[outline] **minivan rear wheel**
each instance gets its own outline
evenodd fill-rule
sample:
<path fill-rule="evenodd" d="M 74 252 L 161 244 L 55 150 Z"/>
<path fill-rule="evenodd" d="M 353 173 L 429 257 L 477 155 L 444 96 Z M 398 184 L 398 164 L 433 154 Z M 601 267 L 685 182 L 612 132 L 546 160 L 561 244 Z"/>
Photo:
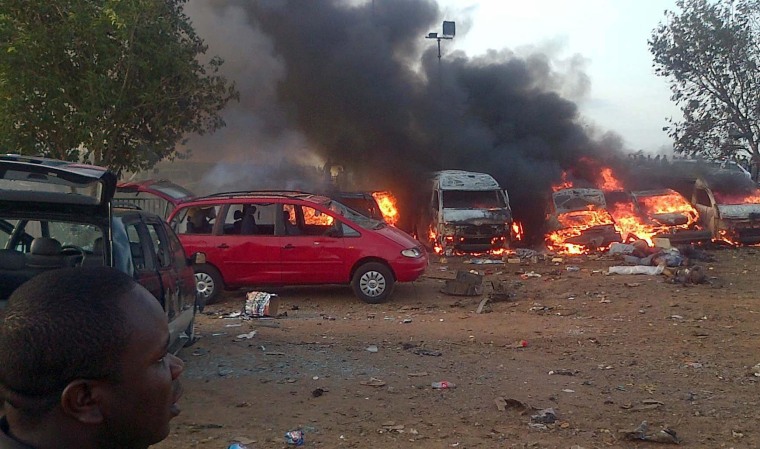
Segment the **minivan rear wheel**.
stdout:
<path fill-rule="evenodd" d="M 389 297 L 393 290 L 395 283 L 392 273 L 388 267 L 378 262 L 371 262 L 361 265 L 355 272 L 351 282 L 351 286 L 356 296 L 364 302 L 374 304 L 381 303 Z"/>
<path fill-rule="evenodd" d="M 194 266 L 195 272 L 196 290 L 203 300 L 204 304 L 210 304 L 215 302 L 218 298 L 220 292 L 223 288 L 223 283 L 222 278 L 218 270 L 212 266 L 207 264 L 203 264 Z"/>

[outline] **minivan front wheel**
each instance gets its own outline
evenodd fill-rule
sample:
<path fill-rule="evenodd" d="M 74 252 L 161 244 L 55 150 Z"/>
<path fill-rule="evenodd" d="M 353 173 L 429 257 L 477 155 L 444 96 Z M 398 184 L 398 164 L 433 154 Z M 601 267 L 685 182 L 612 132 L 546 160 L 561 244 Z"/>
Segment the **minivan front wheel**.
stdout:
<path fill-rule="evenodd" d="M 356 296 L 364 302 L 374 304 L 381 303 L 389 297 L 393 290 L 395 283 L 392 273 L 385 265 L 375 262 L 371 262 L 361 265 L 355 272 L 351 282 L 351 286 Z"/>
<path fill-rule="evenodd" d="M 202 264 L 194 267 L 195 271 L 195 277 L 197 292 L 203 300 L 204 304 L 210 304 L 214 302 L 218 299 L 219 294 L 223 287 L 223 283 L 222 278 L 217 269 L 210 265 L 206 264 Z"/>

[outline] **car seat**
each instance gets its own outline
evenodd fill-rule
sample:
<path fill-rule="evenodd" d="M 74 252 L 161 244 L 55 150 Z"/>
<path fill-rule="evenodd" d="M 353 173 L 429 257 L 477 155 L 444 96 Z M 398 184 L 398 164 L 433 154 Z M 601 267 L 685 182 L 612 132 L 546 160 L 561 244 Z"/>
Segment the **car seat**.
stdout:
<path fill-rule="evenodd" d="M 50 269 L 63 267 L 65 264 L 65 256 L 61 253 L 62 245 L 58 240 L 48 237 L 38 237 L 33 240 L 30 247 L 30 252 L 26 256 L 26 265 L 31 268 L 40 269 Z"/>

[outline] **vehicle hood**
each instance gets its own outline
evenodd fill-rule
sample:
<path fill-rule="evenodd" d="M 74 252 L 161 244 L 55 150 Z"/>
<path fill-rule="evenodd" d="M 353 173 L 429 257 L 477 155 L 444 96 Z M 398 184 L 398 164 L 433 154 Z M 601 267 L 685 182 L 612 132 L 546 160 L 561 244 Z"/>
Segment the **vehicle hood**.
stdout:
<path fill-rule="evenodd" d="M 398 244 L 405 249 L 415 247 L 420 245 L 420 243 L 406 233 L 395 227 L 390 225 L 385 225 L 380 229 L 376 230 L 377 233 L 394 242 Z"/>
<path fill-rule="evenodd" d="M 731 220 L 744 220 L 751 219 L 760 220 L 760 204 L 746 204 L 728 205 L 718 204 L 717 207 L 721 218 Z"/>
<path fill-rule="evenodd" d="M 444 208 L 442 212 L 442 218 L 445 223 L 454 224 L 460 223 L 477 225 L 498 224 L 505 224 L 510 223 L 512 219 L 511 214 L 511 210 L 506 208 L 488 209 L 464 209 Z"/>

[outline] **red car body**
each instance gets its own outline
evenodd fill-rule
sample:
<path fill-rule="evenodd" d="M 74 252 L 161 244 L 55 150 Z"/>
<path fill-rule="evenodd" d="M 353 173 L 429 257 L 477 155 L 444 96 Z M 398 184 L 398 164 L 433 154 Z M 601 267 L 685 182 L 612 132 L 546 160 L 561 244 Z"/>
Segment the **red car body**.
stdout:
<path fill-rule="evenodd" d="M 381 302 L 391 294 L 395 282 L 412 282 L 422 275 L 428 264 L 427 256 L 420 243 L 399 229 L 359 214 L 330 198 L 302 192 L 270 192 L 258 191 L 220 194 L 189 200 L 179 205 L 168 218 L 187 252 L 202 251 L 206 254 L 207 265 L 195 268 L 199 292 L 212 302 L 221 288 L 234 288 L 264 285 L 350 284 L 359 298 L 367 302 Z"/>

